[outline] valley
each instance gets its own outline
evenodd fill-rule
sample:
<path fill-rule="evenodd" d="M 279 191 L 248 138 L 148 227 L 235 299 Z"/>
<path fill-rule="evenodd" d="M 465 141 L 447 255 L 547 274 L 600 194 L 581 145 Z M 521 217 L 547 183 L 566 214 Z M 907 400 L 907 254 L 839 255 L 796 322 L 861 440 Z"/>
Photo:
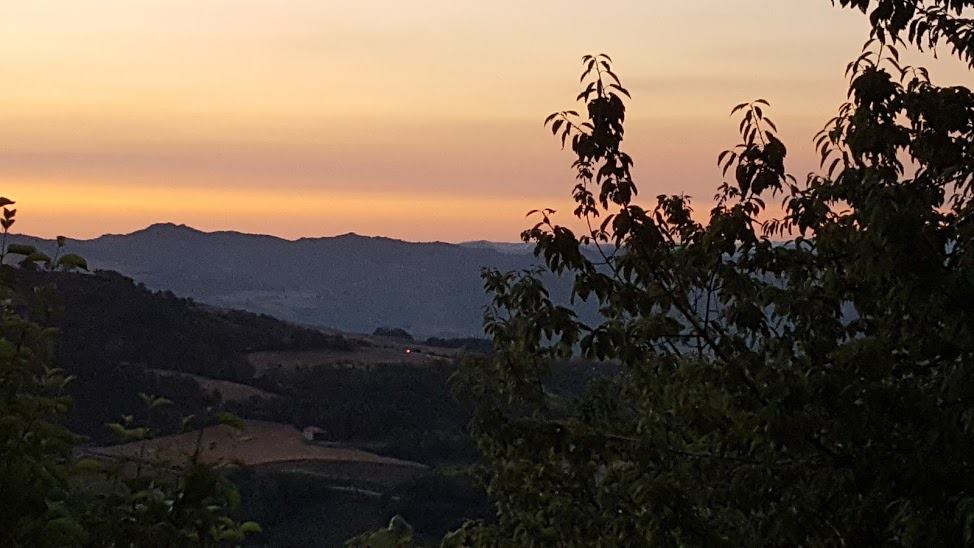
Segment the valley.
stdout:
<path fill-rule="evenodd" d="M 309 535 L 320 540 L 307 545 L 332 546 L 365 530 L 382 526 L 393 514 L 408 516 L 420 536 L 437 537 L 472 515 L 486 515 L 486 496 L 464 470 L 478 458 L 467 428 L 471 409 L 454 399 L 449 382 L 467 341 L 434 340 L 438 347 L 398 336 L 347 333 L 281 321 L 269 316 L 199 304 L 168 292 L 155 292 L 115 272 L 57 273 L 6 270 L 15 288 L 13 303 L 22 313 L 58 330 L 54 364 L 75 378 L 68 387 L 74 403 L 67 419 L 73 430 L 86 438 L 79 450 L 86 455 L 112 461 L 184 461 L 200 443 L 202 461 L 219 463 L 239 486 L 244 502 L 240 517 L 263 523 L 265 532 L 253 541 L 255 546 L 289 544 L 290 535 Z M 183 432 L 182 417 L 206 417 L 228 412 L 242 418 L 242 429 L 211 423 L 202 430 Z M 124 443 L 106 425 L 124 418 L 153 431 L 150 440 Z M 165 398 L 170 404 L 147 410 L 141 394 Z M 313 441 L 305 439 L 302 429 L 313 426 L 319 433 Z M 311 520 L 304 512 L 314 510 L 317 519 Z"/>

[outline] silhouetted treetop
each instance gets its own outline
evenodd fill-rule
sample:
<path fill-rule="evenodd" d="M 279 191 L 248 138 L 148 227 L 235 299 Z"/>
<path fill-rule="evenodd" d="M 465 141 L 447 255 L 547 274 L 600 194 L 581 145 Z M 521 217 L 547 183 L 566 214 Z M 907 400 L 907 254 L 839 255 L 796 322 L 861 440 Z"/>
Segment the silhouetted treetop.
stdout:
<path fill-rule="evenodd" d="M 496 519 L 488 524 L 469 524 L 450 538 L 459 545 L 842 546 L 959 546 L 974 543 L 974 361 L 974 94 L 964 87 L 935 85 L 923 68 L 903 67 L 888 32 L 882 11 L 876 37 L 849 66 L 849 99 L 815 140 L 824 171 L 799 181 L 787 172 L 787 154 L 765 100 L 745 101 L 731 110 L 739 119 L 740 142 L 717 157 L 723 178 L 708 215 L 696 215 L 687 196 L 675 193 L 637 202 L 630 157 L 622 150 L 627 96 L 606 55 L 585 56 L 580 109 L 556 112 L 545 121 L 572 147 L 576 180 L 572 192 L 582 230 L 557 223 L 552 209 L 538 211 L 541 220 L 522 234 L 551 273 L 569 275 L 577 301 L 597 304 L 601 317 L 593 324 L 551 299 L 543 272 L 484 271 L 485 288 L 493 297 L 484 322 L 496 350 L 492 358 L 469 361 L 463 371 L 463 393 L 478 403 L 473 425 L 484 457 L 487 488 L 495 503 Z M 577 399 L 553 393 L 545 383 L 554 364 L 577 355 L 607 367 L 608 374 L 589 378 Z M 780 217 L 766 206 L 771 199 L 782 202 Z M 594 244 L 597 256 L 581 251 Z"/>
<path fill-rule="evenodd" d="M 856 9 L 868 14 L 873 36 L 890 44 L 905 42 L 911 43 L 922 49 L 935 49 L 939 46 L 949 46 L 951 53 L 962 59 L 970 65 L 974 67 L 974 19 L 968 16 L 970 8 L 974 7 L 974 1 L 970 0 L 831 0 L 833 4 Z"/>

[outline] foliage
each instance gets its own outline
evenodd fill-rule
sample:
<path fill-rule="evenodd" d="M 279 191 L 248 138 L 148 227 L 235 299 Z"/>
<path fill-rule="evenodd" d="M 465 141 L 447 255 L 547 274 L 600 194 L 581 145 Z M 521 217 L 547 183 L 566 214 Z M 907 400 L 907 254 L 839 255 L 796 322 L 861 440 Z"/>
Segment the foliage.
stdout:
<path fill-rule="evenodd" d="M 468 361 L 463 388 L 479 403 L 474 424 L 486 463 L 487 487 L 498 514 L 491 525 L 468 524 L 451 541 L 479 545 L 961 545 L 974 543 L 974 345 L 974 263 L 972 259 L 974 171 L 974 95 L 964 87 L 937 87 L 922 68 L 901 67 L 893 42 L 901 31 L 939 14 L 969 3 L 880 1 L 872 15 L 876 38 L 849 67 L 850 98 L 816 140 L 825 170 L 800 184 L 785 170 L 786 151 L 763 99 L 735 106 L 742 142 L 717 159 L 725 177 L 706 222 L 697 222 L 688 195 L 659 195 L 650 207 L 637 205 L 631 158 L 622 150 L 627 94 L 606 55 L 583 57 L 583 112 L 555 112 L 545 122 L 576 157 L 575 214 L 588 228 L 580 235 L 553 221 L 553 210 L 537 211 L 538 223 L 522 234 L 551 272 L 573 277 L 575 298 L 599 304 L 602 320 L 593 326 L 582 323 L 571 308 L 553 304 L 539 272 L 485 271 L 485 286 L 494 299 L 484 320 L 497 352 L 492 359 Z M 620 367 L 617 374 L 594 378 L 583 395 L 572 402 L 552 395 L 543 384 L 553 362 L 575 355 Z M 926 35 L 966 51 L 969 35 L 942 17 Z M 782 199 L 781 216 L 766 208 L 767 199 Z M 581 251 L 589 244 L 597 247 L 597 259 Z M 866 9 L 873 2 L 840 2 Z"/>
<path fill-rule="evenodd" d="M 239 491 L 224 475 L 219 464 L 204 463 L 201 459 L 203 427 L 214 419 L 233 425 L 239 420 L 218 414 L 206 420 L 188 416 L 183 422 L 185 431 L 199 431 L 195 447 L 191 454 L 171 460 L 142 452 L 139 456 L 107 463 L 91 459 L 79 461 L 72 479 L 73 488 L 71 496 L 60 506 L 69 515 L 77 515 L 83 531 L 85 544 L 93 546 L 109 546 L 130 543 L 137 538 L 142 546 L 214 546 L 222 543 L 243 541 L 248 534 L 260 533 L 261 529 L 255 522 L 239 522 L 233 517 L 240 505 Z M 136 424 L 131 417 L 124 417 L 122 422 L 108 425 L 124 442 L 145 441 L 155 435 L 150 428 Z M 168 400 L 143 394 L 142 398 L 149 412 L 172 405 Z"/>
<path fill-rule="evenodd" d="M 950 47 L 951 52 L 974 68 L 974 19 L 965 16 L 965 12 L 974 6 L 974 1 L 970 0 L 831 0 L 833 4 L 855 9 L 868 14 L 873 29 L 872 36 L 885 42 L 896 43 L 910 43 L 921 49 L 928 49 L 936 51 L 937 45 L 944 44 Z"/>
<path fill-rule="evenodd" d="M 246 535 L 261 530 L 255 523 L 237 521 L 231 516 L 240 500 L 236 490 L 217 468 L 199 461 L 199 449 L 185 462 L 164 462 L 146 458 L 111 464 L 80 456 L 85 452 L 77 450 L 78 438 L 61 425 L 70 403 L 64 392 L 72 379 L 50 366 L 54 355 L 53 330 L 36 323 L 33 318 L 48 316 L 42 299 L 30 299 L 31 305 L 18 312 L 12 305 L 11 290 L 18 277 L 10 267 L 1 265 L 3 300 L 0 304 L 0 546 L 120 546 L 138 544 L 146 546 L 206 546 L 228 541 L 242 541 Z M 132 416 L 109 426 L 126 440 L 145 439 L 153 434 L 150 428 L 136 425 Z M 49 264 L 73 267 L 85 267 L 83 258 L 59 253 L 64 243 L 59 240 L 59 252 Z M 169 400 L 142 395 L 149 412 L 172 404 Z M 26 250 L 4 245 L 3 252 L 31 256 Z M 42 295 L 41 287 L 31 285 L 35 297 Z M 193 421 L 185 421 L 183 426 L 194 427 Z M 28 261 L 21 266 L 33 267 L 34 261 Z M 8 213 L 4 218 L 11 222 L 14 214 Z M 11 204 L 9 199 L 0 198 L 0 203 Z M 4 223 L 5 232 L 13 222 Z"/>
<path fill-rule="evenodd" d="M 413 545 L 413 528 L 400 516 L 396 514 L 390 521 L 387 527 L 377 531 L 365 533 L 349 540 L 344 544 L 348 548 L 396 548 Z"/>
<path fill-rule="evenodd" d="M 53 351 L 49 331 L 14 314 L 7 303 L 0 305 L 0 544 L 19 546 L 62 530 L 69 535 L 71 523 L 61 522 L 49 507 L 50 501 L 64 498 L 71 450 L 75 442 L 74 436 L 55 421 L 68 409 L 68 402 L 61 394 L 68 379 L 47 366 Z"/>

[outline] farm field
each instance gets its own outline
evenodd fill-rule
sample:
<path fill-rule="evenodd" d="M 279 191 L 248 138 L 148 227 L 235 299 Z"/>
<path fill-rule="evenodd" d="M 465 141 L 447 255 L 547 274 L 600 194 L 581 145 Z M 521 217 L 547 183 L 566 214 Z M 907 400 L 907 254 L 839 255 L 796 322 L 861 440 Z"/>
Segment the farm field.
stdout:
<path fill-rule="evenodd" d="M 432 468 L 416 462 L 388 457 L 352 447 L 333 445 L 329 442 L 307 442 L 298 429 L 285 424 L 247 419 L 240 430 L 223 424 L 203 429 L 200 443 L 202 460 L 227 465 L 227 472 L 240 489 L 244 504 L 240 509 L 241 515 L 264 525 L 264 533 L 248 540 L 246 546 L 336 546 L 362 531 L 382 527 L 394 515 L 401 514 L 416 525 L 422 538 L 433 539 L 460 525 L 465 517 L 484 514 L 485 509 L 483 495 L 463 474 L 451 469 Z M 139 442 L 90 449 L 85 452 L 92 456 L 113 459 L 164 459 L 178 462 L 194 452 L 200 432 L 196 431 Z"/>
<path fill-rule="evenodd" d="M 90 450 L 94 455 L 118 458 L 122 457 L 135 458 L 142 454 L 146 459 L 159 458 L 175 460 L 193 453 L 199 438 L 201 445 L 201 457 L 203 461 L 214 463 L 231 463 L 246 466 L 253 466 L 310 461 L 360 463 L 425 469 L 424 465 L 414 462 L 391 458 L 349 447 L 325 446 L 305 441 L 301 432 L 292 426 L 271 422 L 248 420 L 240 430 L 224 425 L 208 427 L 201 432 L 191 432 Z"/>

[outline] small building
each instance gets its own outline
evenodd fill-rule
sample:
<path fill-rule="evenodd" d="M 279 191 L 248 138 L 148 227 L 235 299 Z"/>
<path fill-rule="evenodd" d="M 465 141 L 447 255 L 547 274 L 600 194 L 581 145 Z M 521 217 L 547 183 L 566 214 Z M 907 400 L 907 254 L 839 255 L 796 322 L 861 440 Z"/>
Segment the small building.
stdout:
<path fill-rule="evenodd" d="M 308 426 L 303 429 L 303 436 L 306 441 L 311 442 L 318 441 L 322 441 L 326 440 L 326 431 L 318 427 L 314 426 Z"/>

